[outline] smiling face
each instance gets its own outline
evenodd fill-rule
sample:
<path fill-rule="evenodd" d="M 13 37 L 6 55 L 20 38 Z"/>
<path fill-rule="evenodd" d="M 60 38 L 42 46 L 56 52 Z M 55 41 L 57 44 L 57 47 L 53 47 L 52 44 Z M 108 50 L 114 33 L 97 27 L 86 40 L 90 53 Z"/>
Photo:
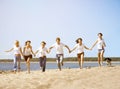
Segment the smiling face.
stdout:
<path fill-rule="evenodd" d="M 26 46 L 30 46 L 31 42 L 32 41 L 26 41 L 25 44 Z"/>
<path fill-rule="evenodd" d="M 102 33 L 98 33 L 98 37 L 101 38 L 102 38 L 103 34 L 102 36 Z"/>
<path fill-rule="evenodd" d="M 82 44 L 82 39 L 78 39 L 78 43 L 81 44 Z"/>
<path fill-rule="evenodd" d="M 42 49 L 43 48 L 44 48 L 46 44 L 45 42 L 41 42 Z"/>
<path fill-rule="evenodd" d="M 16 47 L 20 46 L 19 45 L 19 41 L 17 39 L 15 42 Z"/>
<path fill-rule="evenodd" d="M 59 37 L 57 38 L 56 39 L 57 44 L 60 44 L 60 38 Z"/>

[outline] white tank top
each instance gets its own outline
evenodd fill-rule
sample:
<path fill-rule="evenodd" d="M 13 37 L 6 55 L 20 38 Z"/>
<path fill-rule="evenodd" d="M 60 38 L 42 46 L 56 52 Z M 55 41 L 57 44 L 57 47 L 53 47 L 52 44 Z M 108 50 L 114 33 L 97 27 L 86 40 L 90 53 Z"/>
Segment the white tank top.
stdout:
<path fill-rule="evenodd" d="M 74 46 L 77 50 L 77 53 L 81 53 L 84 52 L 84 44 L 80 45 L 81 44 L 77 44 Z"/>
<path fill-rule="evenodd" d="M 102 39 L 98 38 L 97 48 L 99 49 L 103 49 L 104 39 L 100 40 Z"/>
<path fill-rule="evenodd" d="M 14 46 L 14 54 L 20 54 L 20 49 L 21 47 L 20 46 L 18 47 Z"/>
<path fill-rule="evenodd" d="M 26 56 L 31 55 L 31 49 L 29 48 L 25 48 L 24 56 L 25 55 Z"/>

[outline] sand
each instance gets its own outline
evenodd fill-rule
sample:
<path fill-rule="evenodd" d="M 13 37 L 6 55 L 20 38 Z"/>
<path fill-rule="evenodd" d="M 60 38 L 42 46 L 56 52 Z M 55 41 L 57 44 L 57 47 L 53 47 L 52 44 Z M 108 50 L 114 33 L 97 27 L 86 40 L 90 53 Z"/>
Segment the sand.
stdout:
<path fill-rule="evenodd" d="M 95 67 L 88 69 L 85 68 L 81 69 L 63 69 L 62 71 L 56 70 L 58 69 L 52 70 L 46 70 L 46 72 L 36 71 L 31 71 L 31 73 L 29 74 L 25 73 L 27 72 L 25 71 L 19 73 L 13 74 L 15 73 L 4 73 L 0 74 L 0 89 L 120 89 L 120 66 L 116 66 L 114 67 Z"/>

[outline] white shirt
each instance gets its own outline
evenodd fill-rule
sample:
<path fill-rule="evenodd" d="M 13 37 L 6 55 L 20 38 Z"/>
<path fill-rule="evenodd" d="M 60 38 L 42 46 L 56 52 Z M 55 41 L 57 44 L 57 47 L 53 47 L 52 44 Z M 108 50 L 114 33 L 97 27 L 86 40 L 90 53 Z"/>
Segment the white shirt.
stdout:
<path fill-rule="evenodd" d="M 77 44 L 73 47 L 76 48 L 77 52 L 77 53 L 81 53 L 84 52 L 84 44 L 80 45 L 81 44 Z"/>
<path fill-rule="evenodd" d="M 38 56 L 41 57 L 46 56 L 47 48 L 45 46 L 44 48 L 40 47 L 39 49 L 38 47 Z"/>
<path fill-rule="evenodd" d="M 100 40 L 102 39 L 98 38 L 97 48 L 99 49 L 103 49 L 104 39 Z"/>
<path fill-rule="evenodd" d="M 20 46 L 18 47 L 14 46 L 13 48 L 14 52 L 14 54 L 20 54 L 21 53 L 20 50 L 21 47 Z"/>
<path fill-rule="evenodd" d="M 65 47 L 65 44 L 62 43 L 58 44 L 56 43 L 51 46 L 54 47 L 56 50 L 56 54 L 63 54 L 64 52 L 63 51 L 63 47 Z"/>
<path fill-rule="evenodd" d="M 25 48 L 24 55 L 27 56 L 31 55 L 31 49 L 29 48 Z"/>

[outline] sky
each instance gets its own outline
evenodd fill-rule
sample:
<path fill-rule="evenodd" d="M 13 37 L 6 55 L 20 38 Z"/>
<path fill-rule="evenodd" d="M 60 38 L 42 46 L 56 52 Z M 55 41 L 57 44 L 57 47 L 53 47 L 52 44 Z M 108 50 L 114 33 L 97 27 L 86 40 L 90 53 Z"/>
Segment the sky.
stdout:
<path fill-rule="evenodd" d="M 33 51 L 35 51 L 39 48 L 40 44 L 41 41 L 45 41 L 47 43 L 46 47 L 49 48 L 53 43 L 54 45 L 56 37 L 61 37 L 61 42 L 67 45 L 72 49 L 76 43 L 75 42 L 76 39 L 80 37 L 83 39 L 83 43 L 88 47 L 90 48 L 97 39 L 97 35 L 99 32 L 103 33 L 103 37 L 106 43 L 105 53 L 104 57 L 120 57 L 120 26 L 120 0 L 0 0 L 0 59 L 9 59 L 13 58 L 13 52 L 9 53 L 5 53 L 4 51 L 9 49 L 13 47 L 14 43 L 15 40 L 19 40 L 20 42 L 21 47 L 23 47 L 26 40 L 31 40 L 31 44 L 33 48 Z M 85 57 L 97 57 L 97 48 L 95 47 L 92 51 L 86 50 L 85 51 Z M 69 54 L 67 50 L 68 49 L 64 49 L 64 56 L 67 57 L 76 57 L 77 52 L 75 50 L 73 53 Z M 47 57 L 55 57 L 56 51 L 55 53 L 55 49 L 53 49 L 50 54 L 47 54 Z"/>

